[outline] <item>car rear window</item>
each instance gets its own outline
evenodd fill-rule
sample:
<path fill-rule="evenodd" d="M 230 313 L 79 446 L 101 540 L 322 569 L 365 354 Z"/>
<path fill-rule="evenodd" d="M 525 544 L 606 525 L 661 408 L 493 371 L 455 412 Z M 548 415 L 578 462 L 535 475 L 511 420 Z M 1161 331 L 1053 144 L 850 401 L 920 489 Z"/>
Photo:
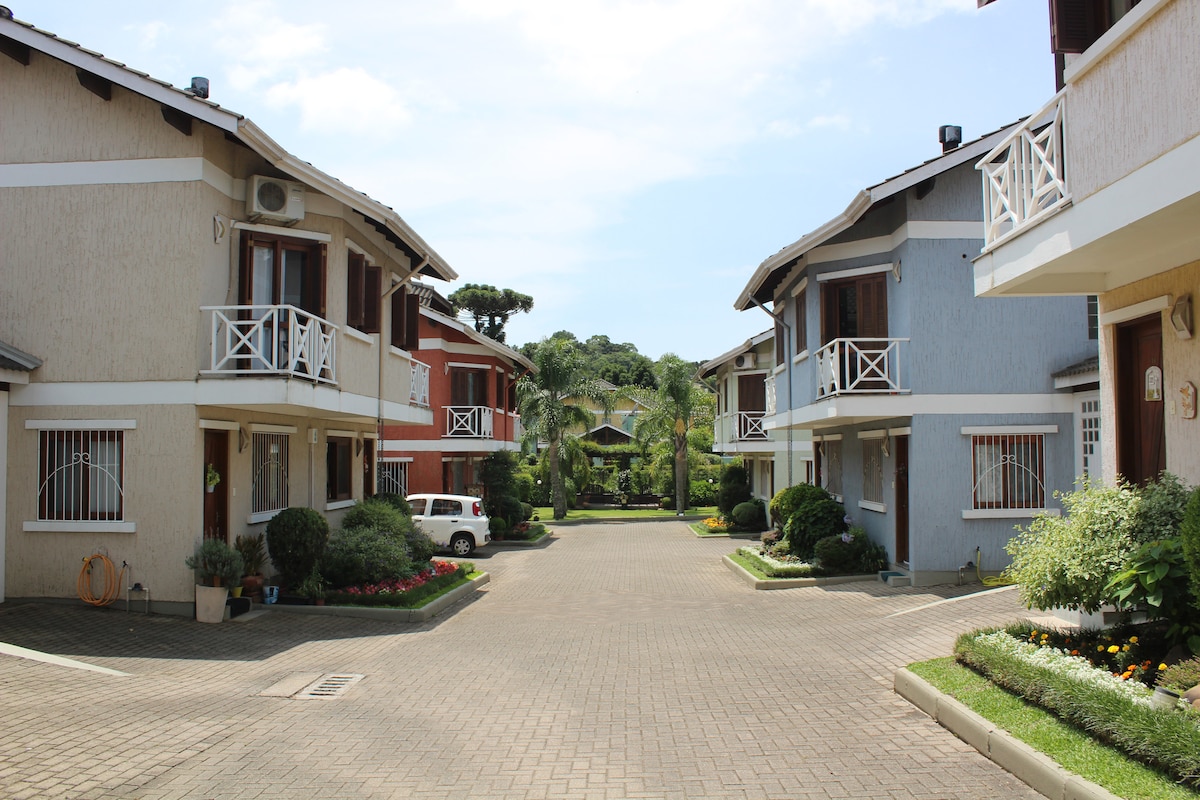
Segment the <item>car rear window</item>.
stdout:
<path fill-rule="evenodd" d="M 460 501 L 449 499 L 435 498 L 432 503 L 431 515 L 436 516 L 440 515 L 453 516 L 462 514 L 462 505 Z"/>

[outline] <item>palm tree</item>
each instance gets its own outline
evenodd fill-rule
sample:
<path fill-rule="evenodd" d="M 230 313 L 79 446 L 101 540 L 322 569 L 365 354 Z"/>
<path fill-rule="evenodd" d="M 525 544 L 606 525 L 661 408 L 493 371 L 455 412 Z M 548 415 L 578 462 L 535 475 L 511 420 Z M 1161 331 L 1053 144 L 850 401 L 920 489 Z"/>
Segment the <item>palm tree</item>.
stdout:
<path fill-rule="evenodd" d="M 566 517 L 567 503 L 560 461 L 566 454 L 565 440 L 573 428 L 587 430 L 594 421 L 593 413 L 584 407 L 567 402 L 571 398 L 591 400 L 607 409 L 609 400 L 599 384 L 583 375 L 584 358 L 575 345 L 567 339 L 551 339 L 541 341 L 531 357 L 537 372 L 521 377 L 516 386 L 518 407 L 526 434 L 526 443 L 546 441 L 554 520 Z"/>
<path fill-rule="evenodd" d="M 689 495 L 688 444 L 689 432 L 711 419 L 712 405 L 709 393 L 696 384 L 693 379 L 695 367 L 671 352 L 662 356 L 654 367 L 659 388 L 652 394 L 643 395 L 641 399 L 650 411 L 638 418 L 634 435 L 641 441 L 671 439 L 674 454 L 676 508 L 681 514 L 688 506 Z"/>

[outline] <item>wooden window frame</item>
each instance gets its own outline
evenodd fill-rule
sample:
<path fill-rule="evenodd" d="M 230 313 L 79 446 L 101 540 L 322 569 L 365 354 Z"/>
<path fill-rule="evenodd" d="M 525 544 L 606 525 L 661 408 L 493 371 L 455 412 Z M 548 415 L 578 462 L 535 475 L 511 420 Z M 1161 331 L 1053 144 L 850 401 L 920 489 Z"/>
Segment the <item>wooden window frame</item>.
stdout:
<path fill-rule="evenodd" d="M 807 321 L 806 296 L 807 292 L 806 288 L 799 291 L 793 299 L 794 306 L 793 319 L 794 357 L 807 351 L 806 327 Z"/>
<path fill-rule="evenodd" d="M 350 437 L 328 436 L 326 440 L 326 501 L 332 502 L 352 499 L 353 481 L 353 441 Z"/>
<path fill-rule="evenodd" d="M 304 292 L 308 295 L 307 307 L 302 304 L 302 309 L 322 319 L 327 319 L 326 302 L 327 276 L 327 248 L 325 243 L 273 234 L 266 234 L 256 231 L 242 231 L 239 273 L 239 305 L 251 305 L 253 294 L 253 251 L 256 246 L 273 248 L 273 292 L 272 305 L 282 305 L 280 290 L 283 284 L 283 253 L 288 250 L 305 252 L 312 260 L 312 268 L 306 272 Z"/>

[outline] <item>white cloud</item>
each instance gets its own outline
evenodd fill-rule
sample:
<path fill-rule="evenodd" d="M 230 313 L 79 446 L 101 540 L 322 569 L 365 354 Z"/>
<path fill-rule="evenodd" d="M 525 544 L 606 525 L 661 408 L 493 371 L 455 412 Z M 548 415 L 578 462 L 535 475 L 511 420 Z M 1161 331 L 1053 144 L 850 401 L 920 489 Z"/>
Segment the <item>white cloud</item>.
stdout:
<path fill-rule="evenodd" d="M 123 26 L 124 29 L 136 35 L 141 48 L 146 49 L 154 47 L 162 35 L 170 31 L 170 26 L 164 21 L 149 21 L 141 24 Z"/>
<path fill-rule="evenodd" d="M 233 88 L 240 91 L 250 91 L 258 88 L 260 84 L 310 64 L 313 58 L 326 51 L 328 33 L 324 24 L 318 23 L 299 24 L 293 21 L 297 15 L 285 13 L 274 3 L 264 0 L 227 5 L 214 19 L 210 27 L 215 35 L 214 45 L 229 59 L 228 75 Z"/>
<path fill-rule="evenodd" d="M 302 129 L 324 133 L 386 136 L 392 133 L 389 129 L 406 125 L 413 119 L 405 101 L 393 86 L 373 76 L 363 69 L 342 67 L 327 73 L 312 75 L 302 72 L 293 80 L 271 85 L 266 92 L 267 103 L 277 108 L 293 105 L 300 110 Z"/>

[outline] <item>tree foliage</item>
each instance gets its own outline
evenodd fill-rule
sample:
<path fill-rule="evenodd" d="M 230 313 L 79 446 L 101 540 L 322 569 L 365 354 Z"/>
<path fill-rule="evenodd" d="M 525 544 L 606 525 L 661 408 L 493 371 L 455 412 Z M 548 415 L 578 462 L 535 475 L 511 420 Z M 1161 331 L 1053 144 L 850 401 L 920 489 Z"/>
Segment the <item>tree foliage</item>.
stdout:
<path fill-rule="evenodd" d="M 573 344 L 584 357 L 583 373 L 594 380 L 604 380 L 616 386 L 636 386 L 652 390 L 657 386 L 654 369 L 654 362 L 646 356 L 639 353 L 637 347 L 631 343 L 614 343 L 607 335 L 592 335 L 582 342 L 570 331 L 559 331 L 548 338 L 565 340 Z M 531 358 L 538 343 L 530 343 L 520 349 L 525 356 Z"/>
<path fill-rule="evenodd" d="M 527 313 L 532 310 L 534 302 L 532 297 L 509 289 L 498 290 L 495 286 L 469 283 L 450 294 L 448 298 L 457 313 L 466 313 L 472 318 L 475 330 L 502 344 L 505 340 L 504 326 L 512 315 L 518 312 Z"/>
<path fill-rule="evenodd" d="M 689 491 L 689 434 L 694 430 L 706 425 L 711 428 L 716 399 L 694 381 L 695 365 L 667 352 L 654 366 L 658 386 L 656 391 L 637 394 L 636 398 L 648 409 L 645 414 L 639 415 L 635 423 L 634 435 L 641 443 L 666 440 L 672 443 L 676 508 L 681 511 L 687 508 Z"/>

